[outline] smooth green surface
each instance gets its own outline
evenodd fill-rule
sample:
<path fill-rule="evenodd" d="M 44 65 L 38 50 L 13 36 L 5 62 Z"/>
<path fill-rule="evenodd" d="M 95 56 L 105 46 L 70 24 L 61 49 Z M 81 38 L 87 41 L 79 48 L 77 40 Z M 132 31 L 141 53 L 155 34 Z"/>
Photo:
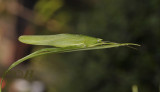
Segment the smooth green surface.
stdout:
<path fill-rule="evenodd" d="M 103 44 L 98 44 L 97 46 L 97 43 L 93 44 L 95 43 L 90 43 L 89 41 L 93 42 L 98 39 L 99 41 L 99 38 L 89 37 L 89 36 L 75 35 L 71 34 L 73 35 L 67 34 L 68 35 L 61 34 L 63 35 L 59 34 L 61 35 L 57 35 L 41 36 L 22 36 L 18 39 L 22 42 L 36 45 L 37 45 L 41 45 L 41 44 L 46 45 L 50 45 L 53 46 L 55 45 L 51 43 L 52 41 L 54 42 L 59 41 L 59 43 L 61 43 L 61 46 L 58 46 L 56 45 L 58 48 L 45 48 L 34 52 L 15 62 L 9 67 L 7 71 L 6 70 L 2 77 L 1 84 L 2 85 L 3 80 L 6 75 L 10 70 L 26 60 L 34 57 L 46 54 L 53 53 L 61 53 L 68 52 L 79 51 L 88 50 L 101 49 L 117 47 L 122 46 L 134 45 L 135 46 L 139 46 L 141 45 L 130 43 L 109 43 L 111 42 L 107 43 L 108 42 L 104 43 L 103 41 Z M 83 43 L 87 45 L 87 47 L 80 46 L 82 45 L 78 43 L 77 42 L 77 46 L 73 45 L 75 44 L 68 45 L 70 44 L 66 44 L 67 42 L 69 43 L 73 41 L 72 37 L 75 37 L 78 36 L 79 39 L 85 39 L 85 43 Z M 65 37 L 65 39 L 61 39 L 63 38 L 64 35 Z M 52 40 L 56 39 L 56 41 L 55 41 Z M 76 41 L 76 39 L 73 40 Z M 34 42 L 37 41 L 37 43 Z M 40 44 L 38 44 L 40 43 L 38 42 L 42 43 Z M 61 40 L 62 42 L 60 42 Z M 63 43 L 64 41 L 65 43 Z M 1 92 L 1 89 L 0 91 Z"/>
<path fill-rule="evenodd" d="M 22 42 L 27 44 L 40 45 L 46 45 L 58 47 L 67 47 L 71 46 L 86 47 L 91 47 L 97 45 L 103 44 L 102 40 L 101 42 L 102 39 L 91 37 L 82 35 L 74 34 L 59 34 L 55 35 L 40 35 L 26 36 L 22 36 L 18 39 Z"/>

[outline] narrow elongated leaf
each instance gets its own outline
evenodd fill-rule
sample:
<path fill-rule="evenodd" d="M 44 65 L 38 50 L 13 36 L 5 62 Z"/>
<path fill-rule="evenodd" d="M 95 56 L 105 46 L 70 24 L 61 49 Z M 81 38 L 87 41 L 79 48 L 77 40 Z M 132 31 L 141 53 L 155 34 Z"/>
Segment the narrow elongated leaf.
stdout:
<path fill-rule="evenodd" d="M 77 46 L 81 47 L 85 45 L 87 47 L 93 45 L 97 43 L 100 43 L 102 39 L 88 36 L 76 34 L 57 34 L 55 35 L 34 35 L 26 36 L 28 35 L 24 36 L 26 35 L 19 37 L 19 39 L 20 41 L 27 44 L 38 45 L 45 45 L 59 47 L 66 47 L 73 46 Z"/>
<path fill-rule="evenodd" d="M 1 92 L 1 88 L 3 80 L 6 75 L 10 70 L 26 60 L 34 57 L 46 54 L 53 53 L 61 53 L 68 52 L 79 51 L 88 50 L 101 49 L 110 48 L 122 46 L 128 46 L 130 45 L 139 46 L 138 44 L 128 43 L 108 43 L 110 44 L 105 44 L 97 45 L 90 47 L 78 47 L 73 45 L 72 47 L 72 45 L 68 47 L 67 46 L 63 47 L 63 46 L 60 48 L 45 48 L 34 52 L 28 55 L 21 59 L 20 59 L 12 64 L 8 69 L 9 70 L 6 70 L 2 77 L 0 88 L 0 92 Z M 49 44 L 44 43 L 47 45 Z M 68 41 L 70 41 L 69 39 Z"/>

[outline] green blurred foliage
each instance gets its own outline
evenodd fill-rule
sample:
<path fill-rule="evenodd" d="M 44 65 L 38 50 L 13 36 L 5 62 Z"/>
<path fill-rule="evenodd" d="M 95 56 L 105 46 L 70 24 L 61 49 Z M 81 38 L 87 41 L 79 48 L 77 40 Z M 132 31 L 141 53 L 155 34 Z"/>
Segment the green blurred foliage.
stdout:
<path fill-rule="evenodd" d="M 53 15 L 55 13 L 57 9 L 61 8 L 63 5 L 63 4 L 62 0 L 41 0 L 36 4 L 35 8 L 35 12 L 36 10 L 40 15 L 44 16 L 43 17 L 46 21 L 52 17 L 52 13 Z"/>
<path fill-rule="evenodd" d="M 39 0 L 35 7 L 35 11 L 42 15 L 46 23 L 46 29 L 37 28 L 37 33 L 40 34 L 69 33 L 76 33 L 88 35 L 102 38 L 109 41 L 118 42 L 128 42 L 137 43 L 143 46 L 137 50 L 138 51 L 124 47 L 122 48 L 116 48 L 103 50 L 99 50 L 78 52 L 59 54 L 50 55 L 36 58 L 32 61 L 38 61 L 36 62 L 32 62 L 31 68 L 37 73 L 35 76 L 36 78 L 44 80 L 48 86 L 50 92 L 131 92 L 132 85 L 136 84 L 139 88 L 139 92 L 158 92 L 158 88 L 160 81 L 160 72 L 159 74 L 160 66 L 160 39 L 160 0 L 95 0 Z M 35 47 L 36 49 L 41 47 Z"/>

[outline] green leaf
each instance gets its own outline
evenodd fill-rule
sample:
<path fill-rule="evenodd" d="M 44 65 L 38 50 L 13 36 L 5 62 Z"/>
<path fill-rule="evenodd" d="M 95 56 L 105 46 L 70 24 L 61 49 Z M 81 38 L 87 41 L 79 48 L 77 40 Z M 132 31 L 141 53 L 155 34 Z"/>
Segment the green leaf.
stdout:
<path fill-rule="evenodd" d="M 88 47 L 94 45 L 98 43 L 101 44 L 103 44 L 101 40 L 103 40 L 98 38 L 83 35 L 75 34 L 57 34 L 55 35 L 32 35 L 26 36 L 28 35 L 19 37 L 19 41 L 20 41 L 27 44 L 38 45 L 45 45 L 59 47 L 63 47 L 76 46 L 83 47 L 81 46 L 85 47 L 84 46 Z"/>
<path fill-rule="evenodd" d="M 8 72 L 13 68 L 15 67 L 26 60 L 34 57 L 46 54 L 53 53 L 62 53 L 66 52 L 81 51 L 88 50 L 101 49 L 110 48 L 122 46 L 127 46 L 131 45 L 135 46 L 139 46 L 141 45 L 130 43 L 108 43 L 110 44 L 100 45 L 99 45 L 91 47 L 81 47 L 71 46 L 67 47 L 55 48 L 45 48 L 34 52 L 28 55 L 21 59 L 20 59 L 12 64 L 8 69 L 9 70 L 6 70 L 2 77 L 0 88 L 0 92 L 1 92 L 1 88 L 3 80 Z"/>

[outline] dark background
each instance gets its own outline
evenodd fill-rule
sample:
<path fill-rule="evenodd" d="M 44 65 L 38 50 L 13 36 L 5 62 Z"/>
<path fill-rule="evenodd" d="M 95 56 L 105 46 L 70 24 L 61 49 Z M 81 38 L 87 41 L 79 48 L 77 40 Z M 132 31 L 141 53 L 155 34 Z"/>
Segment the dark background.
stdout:
<path fill-rule="evenodd" d="M 19 35 L 26 34 L 36 34 L 45 35 L 63 33 L 71 33 L 82 34 L 101 38 L 107 41 L 120 42 L 135 43 L 143 45 L 135 50 L 125 47 L 106 49 L 101 50 L 85 51 L 67 53 L 59 54 L 52 54 L 39 57 L 32 59 L 30 63 L 25 63 L 20 65 L 18 69 L 25 69 L 21 67 L 23 67 L 35 71 L 32 79 L 27 81 L 31 82 L 35 80 L 38 80 L 44 83 L 48 92 L 131 92 L 134 84 L 138 87 L 139 92 L 159 92 L 160 74 L 160 39 L 160 0 L 37 0 L 21 0 L 14 2 L 20 3 L 26 9 L 19 9 L 17 14 L 9 11 L 10 10 L 4 9 L 8 6 L 0 7 L 0 20 L 4 18 L 9 20 L 11 17 L 15 21 L 12 25 L 16 26 L 14 30 L 16 36 L 14 40 L 16 44 L 15 49 L 18 46 L 22 47 L 17 53 L 12 55 L 17 58 L 12 60 L 12 62 L 17 59 L 25 55 L 30 51 L 34 51 L 38 49 L 43 48 L 42 46 L 32 46 L 20 45 L 16 40 Z M 0 4 L 5 6 L 8 2 L 12 4 L 11 1 L 1 1 Z M 7 65 L 4 65 L 2 60 L 1 67 L 2 65 L 2 70 L 7 68 Z M 21 52 L 19 56 L 16 55 Z"/>

